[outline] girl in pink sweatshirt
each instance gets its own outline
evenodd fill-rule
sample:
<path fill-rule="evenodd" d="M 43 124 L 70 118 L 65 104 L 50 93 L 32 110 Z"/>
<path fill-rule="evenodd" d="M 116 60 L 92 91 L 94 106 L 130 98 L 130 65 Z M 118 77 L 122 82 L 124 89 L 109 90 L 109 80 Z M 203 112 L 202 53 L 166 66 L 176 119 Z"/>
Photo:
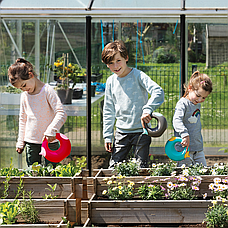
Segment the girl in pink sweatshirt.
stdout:
<path fill-rule="evenodd" d="M 8 70 L 9 82 L 15 87 L 24 91 L 21 95 L 19 121 L 19 133 L 16 146 L 16 150 L 20 155 L 23 151 L 26 144 L 26 157 L 27 165 L 29 166 L 36 162 L 41 163 L 41 155 L 39 155 L 44 138 L 46 137 L 49 143 L 49 148 L 53 150 L 58 149 L 59 145 L 55 137 L 57 133 L 66 121 L 67 116 L 62 104 L 57 94 L 53 88 L 39 80 L 36 76 L 31 63 L 22 58 L 18 58 L 15 63 L 10 66 Z M 45 160 L 46 165 L 51 162 Z"/>

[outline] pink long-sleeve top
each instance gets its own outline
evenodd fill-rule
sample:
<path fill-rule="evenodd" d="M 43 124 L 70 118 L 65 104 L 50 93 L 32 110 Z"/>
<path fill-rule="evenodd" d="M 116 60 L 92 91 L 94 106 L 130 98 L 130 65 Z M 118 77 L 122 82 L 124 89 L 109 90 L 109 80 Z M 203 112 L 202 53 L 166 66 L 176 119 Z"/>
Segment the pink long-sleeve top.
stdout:
<path fill-rule="evenodd" d="M 28 92 L 23 92 L 21 95 L 20 104 L 19 127 L 19 133 L 17 142 L 16 147 L 19 148 L 23 148 L 26 142 L 38 144 L 41 144 L 43 139 L 44 135 L 51 136 L 55 136 L 65 122 L 67 117 L 67 115 L 61 102 L 55 90 L 49 85 L 45 85 L 39 94 L 33 95 L 28 94 Z"/>

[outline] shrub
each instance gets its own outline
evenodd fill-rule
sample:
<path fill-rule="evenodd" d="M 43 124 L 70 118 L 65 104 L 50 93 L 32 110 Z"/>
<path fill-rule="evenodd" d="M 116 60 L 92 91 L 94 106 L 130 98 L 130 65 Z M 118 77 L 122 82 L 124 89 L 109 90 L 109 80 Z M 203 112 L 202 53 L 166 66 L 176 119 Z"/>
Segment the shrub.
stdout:
<path fill-rule="evenodd" d="M 203 223 L 206 223 L 207 227 L 212 227 L 212 228 L 216 227 L 220 228 L 224 227 L 228 227 L 228 205 L 224 203 L 226 201 L 219 202 L 215 200 L 212 201 L 213 206 L 210 206 L 205 214 L 206 219 L 205 219 Z"/>

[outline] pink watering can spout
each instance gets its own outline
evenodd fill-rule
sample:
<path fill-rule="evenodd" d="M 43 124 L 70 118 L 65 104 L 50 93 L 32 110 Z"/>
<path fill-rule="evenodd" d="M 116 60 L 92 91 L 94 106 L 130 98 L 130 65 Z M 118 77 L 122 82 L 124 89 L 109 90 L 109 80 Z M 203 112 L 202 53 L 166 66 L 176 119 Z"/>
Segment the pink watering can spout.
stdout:
<path fill-rule="evenodd" d="M 56 150 L 54 151 L 49 149 L 48 144 L 46 137 L 42 144 L 41 152 L 39 154 L 43 156 L 49 161 L 57 163 L 61 161 L 65 158 L 70 155 L 71 149 L 71 144 L 69 139 L 64 135 L 60 133 L 56 133 L 56 139 L 58 139 L 60 143 L 60 147 Z"/>

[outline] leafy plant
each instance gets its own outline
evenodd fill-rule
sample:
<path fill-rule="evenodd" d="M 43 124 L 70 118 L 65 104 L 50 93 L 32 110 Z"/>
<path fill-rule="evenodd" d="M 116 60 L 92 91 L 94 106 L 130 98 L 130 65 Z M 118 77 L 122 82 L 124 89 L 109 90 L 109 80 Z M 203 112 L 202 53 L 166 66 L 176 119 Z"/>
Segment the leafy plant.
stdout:
<path fill-rule="evenodd" d="M 212 203 L 213 205 L 209 207 L 206 213 L 205 214 L 206 219 L 203 222 L 204 224 L 205 222 L 208 228 L 210 227 L 214 228 L 216 227 L 220 228 L 225 227 L 223 228 L 228 227 L 228 206 L 226 203 L 225 205 L 225 200 L 222 200 L 222 202 L 219 202 L 215 200 L 213 200 Z"/>
<path fill-rule="evenodd" d="M 191 165 L 188 167 L 184 166 L 186 165 L 181 166 L 182 170 L 181 174 L 185 176 L 193 176 L 204 175 L 208 174 L 209 170 L 206 166 L 205 168 L 202 164 L 197 164 L 199 163 L 192 165 Z"/>
<path fill-rule="evenodd" d="M 144 200 L 156 200 L 163 199 L 165 196 L 164 192 L 165 190 L 162 186 L 158 185 L 149 184 L 145 184 L 141 186 L 138 189 L 138 193 L 140 197 Z"/>
<path fill-rule="evenodd" d="M 31 224 L 38 223 L 40 220 L 38 214 L 38 212 L 34 205 L 34 201 L 32 199 L 32 193 L 30 190 L 29 192 L 23 191 L 22 196 L 23 194 L 23 198 L 21 202 L 20 203 L 20 214 L 25 222 Z"/>
<path fill-rule="evenodd" d="M 56 189 L 57 185 L 57 183 L 52 186 L 50 185 L 52 184 L 46 184 L 50 187 L 48 188 L 44 188 L 51 192 L 48 196 L 48 194 L 44 194 L 46 195 L 42 197 L 45 199 L 55 199 L 59 196 L 55 196 L 54 193 Z"/>
<path fill-rule="evenodd" d="M 217 164 L 219 163 L 215 163 L 211 168 L 210 166 L 209 173 L 211 175 L 228 175 L 228 166 L 223 164 L 224 163 Z"/>
<path fill-rule="evenodd" d="M 130 181 L 131 180 L 126 180 L 126 177 L 121 175 L 117 176 L 113 176 L 108 178 L 106 178 L 104 180 L 108 186 L 108 190 L 104 190 L 102 193 L 103 195 L 108 196 L 109 199 L 123 200 L 127 200 L 133 198 L 134 194 L 133 190 L 134 188 L 134 182 Z"/>
<path fill-rule="evenodd" d="M 166 195 L 165 193 L 167 199 L 177 200 L 181 200 L 185 199 L 188 200 L 197 199 L 197 195 L 198 196 L 195 192 L 199 190 L 199 186 L 201 183 L 201 178 L 199 177 L 189 177 L 179 176 L 175 178 L 176 180 L 176 182 L 175 183 L 171 182 L 171 181 L 167 183 L 167 190 Z"/>
<path fill-rule="evenodd" d="M 7 224 L 12 224 L 16 222 L 17 220 L 16 216 L 19 214 L 19 201 L 17 200 L 12 201 L 14 202 L 9 202 L 1 203 L 0 206 L 0 225 Z"/>
<path fill-rule="evenodd" d="M 3 93 L 9 93 L 18 94 L 22 93 L 22 90 L 12 86 L 2 86 L 1 88 Z"/>
<path fill-rule="evenodd" d="M 34 163 L 25 170 L 22 171 L 26 174 L 24 175 L 33 176 L 52 176 L 54 171 L 53 166 L 50 162 L 47 166 L 43 166 L 37 162 Z"/>
<path fill-rule="evenodd" d="M 223 178 L 225 179 L 218 178 L 214 178 L 214 183 L 212 183 L 209 185 L 209 189 L 211 190 L 214 195 L 214 198 L 219 199 L 223 198 L 227 198 L 228 194 L 228 177 Z"/>
<path fill-rule="evenodd" d="M 1 190 L 1 198 L 4 199 L 8 197 L 8 191 L 10 186 L 9 183 L 9 181 L 12 179 L 8 176 L 7 175 L 4 181 L 3 180 L 4 190 Z"/>
<path fill-rule="evenodd" d="M 83 156 L 80 158 L 76 158 L 76 161 L 72 161 L 66 165 L 64 165 L 60 163 L 57 164 L 55 170 L 50 162 L 47 166 L 42 166 L 41 164 L 35 163 L 31 166 L 27 168 L 27 169 L 23 171 L 25 175 L 32 176 L 52 176 L 65 177 L 69 176 L 72 177 L 76 175 L 80 174 L 81 170 L 86 167 L 86 158 L 87 157 Z"/>
<path fill-rule="evenodd" d="M 75 161 L 72 161 L 66 165 L 60 165 L 62 164 L 57 165 L 54 171 L 55 175 L 56 176 L 61 177 L 66 176 L 70 176 L 72 177 L 79 174 L 80 173 L 82 168 L 86 167 L 86 157 L 84 156 L 80 158 L 77 158 L 76 160 L 76 164 Z"/>
<path fill-rule="evenodd" d="M 69 82 L 71 81 L 73 82 L 72 86 L 72 90 L 78 81 L 79 83 L 79 78 L 77 78 L 77 76 L 82 75 L 84 76 L 86 72 L 86 69 L 80 68 L 80 66 L 78 64 L 70 63 L 66 60 L 66 57 L 64 53 L 63 56 L 57 59 L 57 60 L 52 67 L 52 65 L 48 65 L 48 66 L 56 75 L 56 76 L 63 82 L 58 84 L 58 88 L 60 88 L 67 89 L 69 86 Z"/>
<path fill-rule="evenodd" d="M 0 170 L 0 176 L 24 176 L 24 173 L 18 169 L 13 167 L 12 157 L 10 160 L 10 167 L 5 167 Z"/>
<path fill-rule="evenodd" d="M 115 164 L 114 169 L 114 171 L 113 171 L 115 175 L 130 176 L 137 176 L 139 175 L 140 167 L 135 158 L 133 158 L 128 161 L 118 162 L 120 163 Z"/>
<path fill-rule="evenodd" d="M 168 163 L 157 163 L 159 164 L 153 163 L 151 168 L 149 170 L 150 175 L 153 176 L 165 176 L 176 175 L 176 173 L 177 163 L 170 160 Z"/>

